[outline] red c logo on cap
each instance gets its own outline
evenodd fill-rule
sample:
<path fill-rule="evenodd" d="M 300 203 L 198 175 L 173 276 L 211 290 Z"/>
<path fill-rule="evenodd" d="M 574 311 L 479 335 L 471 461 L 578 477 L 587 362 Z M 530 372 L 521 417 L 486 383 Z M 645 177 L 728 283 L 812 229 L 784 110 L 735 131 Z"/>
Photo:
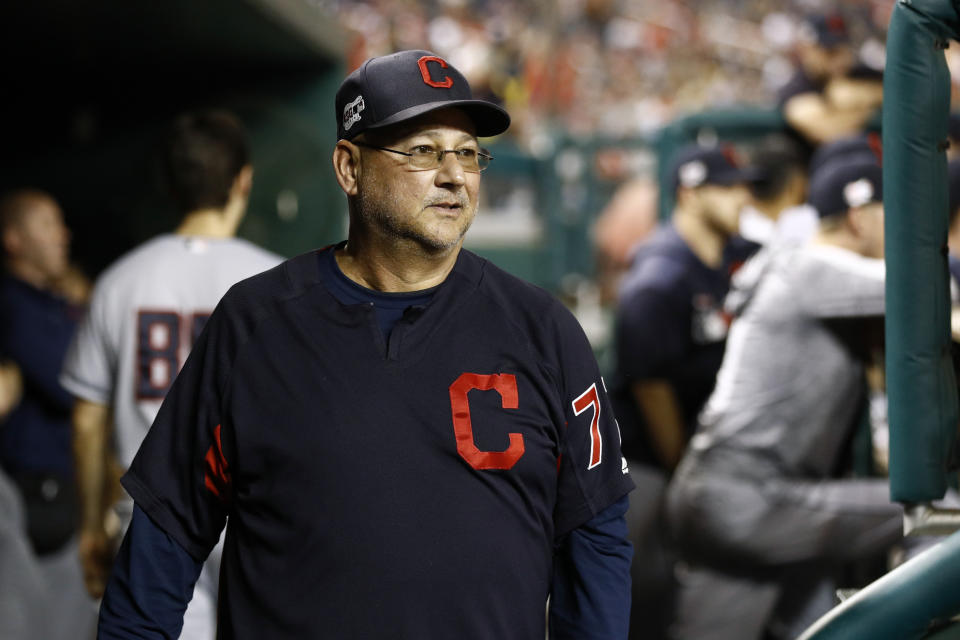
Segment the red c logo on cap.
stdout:
<path fill-rule="evenodd" d="M 436 62 L 443 68 L 449 67 L 444 60 L 435 56 L 423 56 L 418 61 L 418 65 L 420 69 L 423 80 L 427 85 L 437 88 L 450 88 L 453 84 L 453 80 L 450 76 L 445 76 L 442 81 L 437 81 L 432 79 L 427 63 L 431 61 Z"/>

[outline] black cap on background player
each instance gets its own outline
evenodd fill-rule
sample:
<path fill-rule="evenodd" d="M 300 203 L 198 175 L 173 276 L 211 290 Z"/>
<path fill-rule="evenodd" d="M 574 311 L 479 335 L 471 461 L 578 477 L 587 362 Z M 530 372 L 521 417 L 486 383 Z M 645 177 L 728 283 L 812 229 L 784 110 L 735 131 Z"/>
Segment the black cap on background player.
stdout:
<path fill-rule="evenodd" d="M 672 181 L 674 191 L 679 188 L 694 188 L 709 184 L 728 186 L 751 183 L 759 177 L 759 172 L 752 168 L 741 166 L 732 149 L 728 146 L 708 147 L 693 144 L 682 148 L 674 155 L 671 165 Z"/>
<path fill-rule="evenodd" d="M 882 162 L 882 143 L 880 135 L 874 132 L 871 132 L 845 137 L 819 146 L 811 157 L 808 170 L 811 175 L 817 173 L 821 167 L 840 158 L 857 156 L 863 154 L 873 154 L 878 162 Z"/>
<path fill-rule="evenodd" d="M 850 44 L 850 36 L 845 18 L 838 12 L 815 13 L 808 15 L 801 27 L 801 38 L 813 42 L 822 47 L 829 48 Z"/>
<path fill-rule="evenodd" d="M 809 202 L 817 211 L 821 218 L 845 213 L 850 209 L 882 201 L 882 169 L 876 157 L 870 152 L 841 157 L 826 163 L 810 177 Z"/>
<path fill-rule="evenodd" d="M 399 123 L 441 108 L 456 107 L 464 111 L 474 121 L 477 137 L 494 136 L 505 131 L 510 126 L 510 118 L 505 110 L 488 101 L 475 99 L 466 78 L 443 58 L 424 50 L 411 50 L 369 59 L 345 79 L 338 90 L 335 102 L 338 138 L 350 140 L 365 131 Z"/>

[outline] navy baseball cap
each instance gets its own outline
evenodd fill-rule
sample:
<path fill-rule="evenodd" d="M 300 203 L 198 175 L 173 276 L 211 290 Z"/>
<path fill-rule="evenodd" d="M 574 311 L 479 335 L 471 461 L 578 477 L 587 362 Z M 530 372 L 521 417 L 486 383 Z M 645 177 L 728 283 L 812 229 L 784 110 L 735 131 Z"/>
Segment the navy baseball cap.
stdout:
<path fill-rule="evenodd" d="M 423 50 L 408 50 L 367 60 L 344 80 L 337 92 L 335 102 L 338 138 L 350 140 L 365 131 L 384 127 L 406 121 L 435 110 L 451 107 L 458 107 L 474 121 L 477 137 L 494 136 L 505 131 L 510 126 L 510 117 L 505 110 L 491 102 L 474 98 L 466 78 L 455 68 L 436 54 Z"/>
<path fill-rule="evenodd" d="M 809 202 L 817 211 L 820 218 L 835 215 L 844 214 L 851 208 L 882 201 L 882 169 L 875 155 L 871 153 L 862 153 L 857 155 L 845 156 L 826 163 L 812 175 L 809 188 Z"/>
<path fill-rule="evenodd" d="M 843 15 L 837 12 L 826 12 L 807 16 L 803 28 L 803 33 L 808 40 L 815 42 L 819 45 L 827 48 L 850 43 L 850 37 L 846 20 Z"/>
<path fill-rule="evenodd" d="M 709 184 L 728 186 L 739 184 L 748 185 L 761 177 L 760 172 L 754 168 L 742 167 L 732 148 L 726 145 L 715 147 L 705 147 L 695 144 L 681 148 L 674 156 L 671 165 L 672 182 L 674 191 L 681 187 L 693 188 Z"/>
<path fill-rule="evenodd" d="M 879 134 L 872 132 L 843 138 L 820 145 L 814 152 L 809 163 L 808 170 L 811 175 L 815 174 L 820 168 L 826 164 L 845 157 L 851 157 L 863 154 L 874 154 L 879 162 L 882 156 L 882 143 Z"/>

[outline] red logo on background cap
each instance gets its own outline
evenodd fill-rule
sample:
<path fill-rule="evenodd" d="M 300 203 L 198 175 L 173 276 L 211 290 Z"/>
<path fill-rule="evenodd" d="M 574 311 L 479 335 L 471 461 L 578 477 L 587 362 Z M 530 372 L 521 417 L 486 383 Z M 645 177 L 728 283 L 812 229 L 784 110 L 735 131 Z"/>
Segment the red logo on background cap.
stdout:
<path fill-rule="evenodd" d="M 444 76 L 442 81 L 434 80 L 431 76 L 427 63 L 432 61 L 438 63 L 443 68 L 447 68 L 448 64 L 441 58 L 434 56 L 423 56 L 418 61 L 418 65 L 420 69 L 423 80 L 427 85 L 437 88 L 450 88 L 453 84 L 453 79 L 448 76 Z"/>
<path fill-rule="evenodd" d="M 846 30 L 846 26 L 844 18 L 840 15 L 834 14 L 827 18 L 827 28 L 833 33 L 837 35 L 843 35 Z"/>
<path fill-rule="evenodd" d="M 728 145 L 723 145 L 721 148 L 721 152 L 724 157 L 728 162 L 731 165 L 736 168 L 739 168 L 740 163 L 735 150 L 732 146 Z"/>
<path fill-rule="evenodd" d="M 879 164 L 882 166 L 882 138 L 878 133 L 874 132 L 867 133 L 867 142 L 870 149 L 876 157 Z"/>

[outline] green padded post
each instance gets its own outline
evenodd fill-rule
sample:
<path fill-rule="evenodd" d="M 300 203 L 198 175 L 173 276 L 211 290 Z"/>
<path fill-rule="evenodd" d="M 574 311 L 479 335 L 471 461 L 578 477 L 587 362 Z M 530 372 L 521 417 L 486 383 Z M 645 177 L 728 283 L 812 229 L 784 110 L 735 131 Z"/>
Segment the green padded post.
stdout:
<path fill-rule="evenodd" d="M 890 430 L 890 479 L 892 500 L 907 503 L 925 502 L 941 498 L 947 489 L 946 462 L 956 432 L 958 409 L 950 352 L 950 307 L 947 262 L 945 252 L 948 221 L 946 156 L 943 144 L 947 138 L 950 97 L 950 78 L 942 49 L 955 34 L 957 15 L 949 0 L 903 0 L 895 6 L 888 31 L 882 124 L 886 260 L 887 268 L 886 365 Z"/>
<path fill-rule="evenodd" d="M 863 638 L 873 640 L 909 640 L 925 638 L 935 622 L 947 622 L 960 608 L 960 531 L 890 572 L 827 613 L 802 634 L 797 640 L 847 640 Z M 956 637 L 944 630 L 941 638 Z"/>

